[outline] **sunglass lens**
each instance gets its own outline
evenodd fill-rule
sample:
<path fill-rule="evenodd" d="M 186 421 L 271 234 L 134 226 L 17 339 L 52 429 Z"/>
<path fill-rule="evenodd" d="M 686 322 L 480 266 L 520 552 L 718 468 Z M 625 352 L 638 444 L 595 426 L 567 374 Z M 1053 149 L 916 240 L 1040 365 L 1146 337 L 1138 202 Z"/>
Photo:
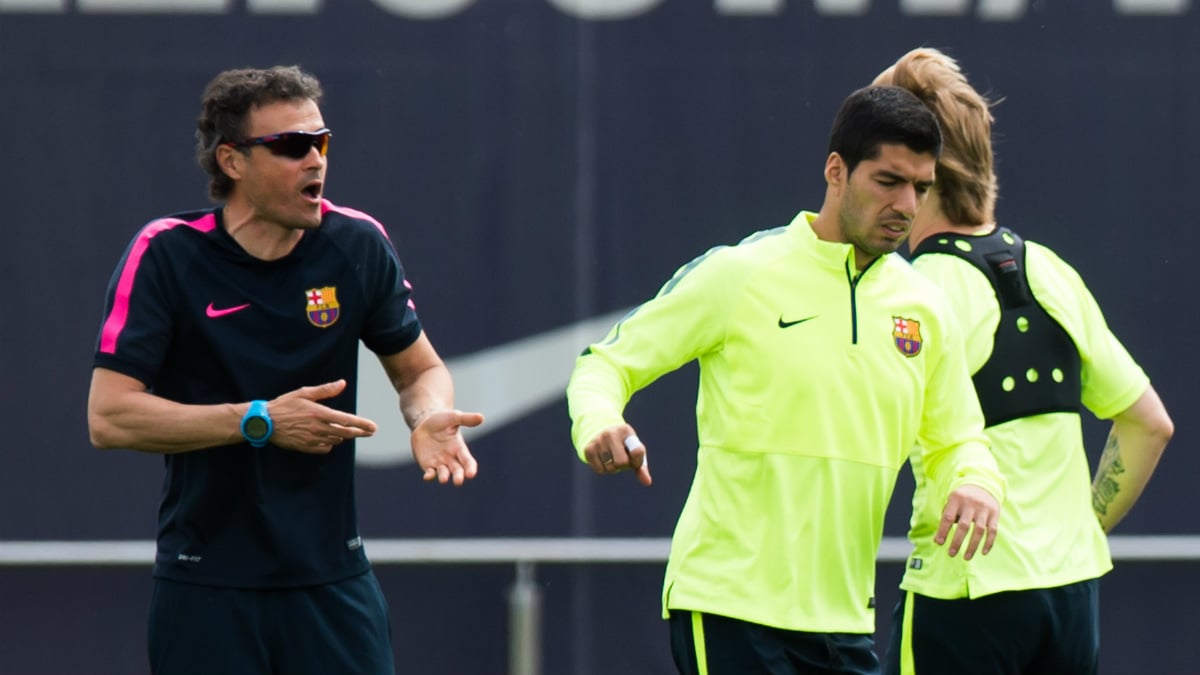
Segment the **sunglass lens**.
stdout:
<path fill-rule="evenodd" d="M 300 159 L 306 156 L 311 148 L 315 147 L 322 156 L 326 154 L 328 144 L 329 134 L 314 135 L 310 134 L 290 133 L 282 135 L 278 138 L 265 144 L 273 154 L 285 156 L 294 159 Z"/>

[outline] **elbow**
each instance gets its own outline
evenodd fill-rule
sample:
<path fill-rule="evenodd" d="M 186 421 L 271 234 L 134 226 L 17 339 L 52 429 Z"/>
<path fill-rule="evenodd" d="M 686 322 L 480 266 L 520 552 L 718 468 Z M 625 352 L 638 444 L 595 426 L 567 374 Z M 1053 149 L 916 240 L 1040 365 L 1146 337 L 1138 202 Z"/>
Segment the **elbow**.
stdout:
<path fill-rule="evenodd" d="M 93 423 L 89 423 L 89 439 L 92 446 L 97 449 L 112 449 L 114 445 L 111 438 L 107 432 L 102 428 Z"/>
<path fill-rule="evenodd" d="M 115 449 L 130 448 L 135 439 L 136 427 L 130 426 L 138 420 L 147 417 L 145 398 L 146 387 L 139 380 L 100 368 L 95 368 L 86 407 L 89 441 L 96 449 Z"/>
<path fill-rule="evenodd" d="M 1170 417 L 1164 412 L 1155 427 L 1153 431 L 1155 435 L 1160 441 L 1163 447 L 1170 441 L 1174 434 L 1175 430 L 1174 424 Z"/>
<path fill-rule="evenodd" d="M 1154 404 L 1151 409 L 1150 421 L 1148 425 L 1150 433 L 1159 441 L 1160 452 L 1174 435 L 1175 426 L 1166 408 L 1152 388 L 1146 392 Z M 1142 398 L 1148 398 L 1145 394 Z"/>
<path fill-rule="evenodd" d="M 92 446 L 98 449 L 114 449 L 120 447 L 116 426 L 109 421 L 102 415 L 94 411 L 89 411 L 88 418 L 88 424 L 89 440 Z"/>
<path fill-rule="evenodd" d="M 1175 429 L 1173 421 L 1165 408 L 1160 405 L 1156 407 L 1143 423 L 1144 432 L 1151 438 L 1160 449 L 1164 447 L 1174 435 Z"/>
<path fill-rule="evenodd" d="M 1173 436 L 1175 431 L 1173 422 L 1165 411 L 1144 421 L 1141 425 L 1140 432 L 1144 440 L 1144 447 L 1156 460 L 1162 456 L 1166 446 Z"/>
<path fill-rule="evenodd" d="M 1174 435 L 1175 427 L 1172 419 L 1153 388 L 1148 387 L 1139 400 L 1127 410 L 1114 418 L 1114 431 L 1123 428 L 1135 438 L 1139 438 L 1143 447 L 1151 451 L 1157 456 L 1161 456 L 1162 451 Z"/>

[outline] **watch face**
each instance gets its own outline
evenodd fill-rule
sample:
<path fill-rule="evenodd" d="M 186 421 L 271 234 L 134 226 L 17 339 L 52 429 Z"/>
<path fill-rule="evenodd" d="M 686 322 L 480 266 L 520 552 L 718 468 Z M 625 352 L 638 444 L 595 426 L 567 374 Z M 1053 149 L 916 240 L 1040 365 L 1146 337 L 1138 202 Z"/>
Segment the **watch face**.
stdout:
<path fill-rule="evenodd" d="M 268 426 L 266 420 L 261 417 L 253 417 L 246 420 L 244 427 L 245 434 L 252 439 L 260 439 L 265 437 L 268 432 Z"/>

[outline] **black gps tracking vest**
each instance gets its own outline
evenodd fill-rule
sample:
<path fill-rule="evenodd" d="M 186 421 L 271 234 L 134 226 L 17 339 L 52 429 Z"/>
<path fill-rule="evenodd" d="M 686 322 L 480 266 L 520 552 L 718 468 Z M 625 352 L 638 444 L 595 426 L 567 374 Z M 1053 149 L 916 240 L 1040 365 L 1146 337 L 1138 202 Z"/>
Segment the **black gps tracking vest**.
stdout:
<path fill-rule="evenodd" d="M 912 259 L 931 253 L 954 255 L 967 261 L 986 275 L 1000 303 L 1001 315 L 994 337 L 992 353 L 987 361 L 972 378 L 988 427 L 1019 418 L 1054 412 L 1078 412 L 1081 398 L 1080 359 L 1077 348 L 1068 333 L 1037 301 L 1029 287 L 1026 271 L 1025 242 L 1008 228 L 999 227 L 986 236 L 941 233 L 928 238 L 913 252 Z"/>

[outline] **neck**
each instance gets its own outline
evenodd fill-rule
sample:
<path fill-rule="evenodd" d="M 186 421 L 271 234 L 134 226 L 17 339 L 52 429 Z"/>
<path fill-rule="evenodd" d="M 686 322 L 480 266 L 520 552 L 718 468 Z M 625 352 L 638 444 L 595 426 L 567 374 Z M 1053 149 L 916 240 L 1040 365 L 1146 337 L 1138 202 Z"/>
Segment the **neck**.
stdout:
<path fill-rule="evenodd" d="M 249 254 L 262 260 L 275 260 L 286 256 L 292 251 L 303 236 L 303 230 L 285 227 L 258 218 L 252 209 L 239 208 L 236 204 L 228 203 L 223 208 L 222 218 L 225 229 L 234 240 Z"/>
<path fill-rule="evenodd" d="M 863 251 L 856 246 L 854 251 L 855 259 L 856 272 L 861 273 L 880 257 L 880 255 L 872 255 Z"/>

